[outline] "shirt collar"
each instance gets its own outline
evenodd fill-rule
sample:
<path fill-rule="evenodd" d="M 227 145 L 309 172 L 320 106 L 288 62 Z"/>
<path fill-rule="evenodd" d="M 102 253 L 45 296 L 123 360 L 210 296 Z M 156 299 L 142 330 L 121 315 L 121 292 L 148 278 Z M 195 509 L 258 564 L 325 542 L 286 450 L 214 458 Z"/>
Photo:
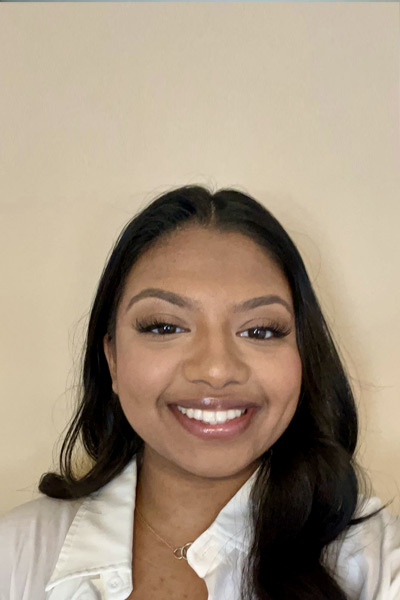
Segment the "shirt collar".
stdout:
<path fill-rule="evenodd" d="M 65 538 L 55 567 L 45 589 L 47 591 L 66 580 L 82 576 L 94 576 L 99 573 L 110 570 L 127 571 L 131 576 L 135 501 L 136 497 L 137 464 L 136 455 L 115 478 L 97 491 L 85 498 L 77 512 Z M 187 554 L 189 563 L 200 559 L 211 544 L 216 554 L 227 543 L 232 544 L 240 550 L 244 550 L 249 544 L 248 530 L 249 520 L 248 498 L 259 467 L 223 508 L 209 528 L 194 541 Z"/>

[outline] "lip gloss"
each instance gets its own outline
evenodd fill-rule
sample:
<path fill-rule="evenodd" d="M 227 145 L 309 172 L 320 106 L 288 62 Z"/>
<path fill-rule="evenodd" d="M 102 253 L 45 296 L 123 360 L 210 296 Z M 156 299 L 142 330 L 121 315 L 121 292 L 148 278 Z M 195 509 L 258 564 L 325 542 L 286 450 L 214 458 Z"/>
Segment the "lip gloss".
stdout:
<path fill-rule="evenodd" d="M 250 425 L 255 414 L 258 409 L 257 407 L 251 407 L 246 410 L 245 414 L 223 423 L 212 424 L 191 418 L 181 412 L 175 404 L 168 407 L 181 425 L 190 433 L 202 439 L 208 440 L 230 439 L 243 433 Z"/>

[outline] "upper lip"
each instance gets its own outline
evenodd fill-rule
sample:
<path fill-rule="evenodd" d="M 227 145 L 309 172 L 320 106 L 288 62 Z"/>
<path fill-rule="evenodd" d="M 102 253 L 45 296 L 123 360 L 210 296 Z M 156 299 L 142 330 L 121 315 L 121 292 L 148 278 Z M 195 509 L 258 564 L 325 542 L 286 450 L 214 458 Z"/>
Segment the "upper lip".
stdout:
<path fill-rule="evenodd" d="M 216 398 L 214 397 L 204 397 L 200 399 L 184 399 L 176 401 L 171 404 L 180 406 L 189 409 L 189 408 L 202 410 L 215 411 L 224 411 L 236 409 L 242 410 L 253 407 L 259 406 L 255 403 L 243 398 L 223 397 Z"/>

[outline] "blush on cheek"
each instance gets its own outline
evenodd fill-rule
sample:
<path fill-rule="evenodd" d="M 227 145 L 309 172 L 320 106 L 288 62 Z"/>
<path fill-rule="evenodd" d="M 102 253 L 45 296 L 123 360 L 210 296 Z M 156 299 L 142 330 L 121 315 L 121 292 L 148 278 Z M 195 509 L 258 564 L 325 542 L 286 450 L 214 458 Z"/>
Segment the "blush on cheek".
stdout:
<path fill-rule="evenodd" d="M 264 368 L 263 379 L 264 388 L 267 396 L 276 401 L 286 402 L 293 399 L 294 396 L 299 395 L 301 387 L 302 377 L 302 366 L 300 360 L 293 356 L 292 360 L 283 363 L 277 361 Z"/>
<path fill-rule="evenodd" d="M 296 391 L 300 394 L 300 390 L 302 381 L 302 366 L 301 359 L 297 351 L 289 358 L 291 359 L 281 366 L 282 373 L 281 374 L 281 379 L 288 393 L 292 392 L 296 393 Z"/>

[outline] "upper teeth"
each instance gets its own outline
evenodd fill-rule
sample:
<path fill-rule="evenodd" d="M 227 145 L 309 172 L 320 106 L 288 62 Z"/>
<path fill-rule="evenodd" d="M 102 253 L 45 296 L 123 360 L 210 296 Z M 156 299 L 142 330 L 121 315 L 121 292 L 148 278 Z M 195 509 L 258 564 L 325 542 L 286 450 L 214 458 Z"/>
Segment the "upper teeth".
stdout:
<path fill-rule="evenodd" d="M 178 410 L 184 414 L 188 417 L 196 420 L 200 420 L 212 424 L 223 423 L 238 417 L 245 413 L 246 409 L 242 410 L 214 411 L 205 411 L 197 409 L 185 408 L 178 405 Z"/>

